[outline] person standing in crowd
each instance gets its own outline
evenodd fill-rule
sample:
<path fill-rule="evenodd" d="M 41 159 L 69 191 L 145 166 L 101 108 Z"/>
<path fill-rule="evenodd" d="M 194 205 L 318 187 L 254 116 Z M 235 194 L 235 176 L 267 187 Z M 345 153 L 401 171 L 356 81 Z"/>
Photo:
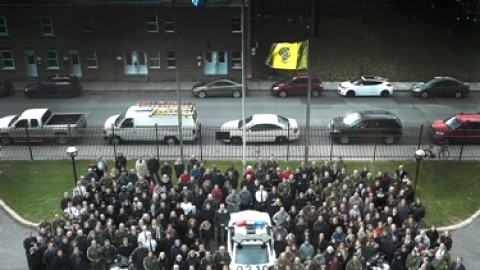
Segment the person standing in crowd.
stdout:
<path fill-rule="evenodd" d="M 138 244 L 137 248 L 134 249 L 130 256 L 129 261 L 132 262 L 133 268 L 135 270 L 143 270 L 143 262 L 145 258 L 146 258 L 148 254 L 148 250 L 144 247 L 142 242 L 138 242 Z"/>
<path fill-rule="evenodd" d="M 457 257 L 455 262 L 452 263 L 449 269 L 450 270 L 466 270 L 466 269 L 463 263 L 463 257 L 459 256 L 460 257 Z"/>
<path fill-rule="evenodd" d="M 227 228 L 230 218 L 230 214 L 226 208 L 224 203 L 220 204 L 219 209 L 215 212 L 214 221 L 216 229 L 217 241 L 219 244 L 223 243 L 227 241 Z"/>
<path fill-rule="evenodd" d="M 228 252 L 226 251 L 225 246 L 220 246 L 218 251 L 216 253 L 215 251 L 214 259 L 216 267 L 216 269 L 223 269 L 224 266 L 226 265 L 226 266 L 230 265 L 231 261 L 231 258 Z"/>
<path fill-rule="evenodd" d="M 138 175 L 139 176 L 145 176 L 147 170 L 147 166 L 146 162 L 143 158 L 143 156 L 139 156 L 137 160 L 136 159 L 135 168 Z"/>
<path fill-rule="evenodd" d="M 154 184 L 155 183 L 159 183 L 160 179 L 160 173 L 159 175 L 160 167 L 159 161 L 156 156 L 157 155 L 152 154 L 147 162 L 147 168 L 153 177 Z"/>
<path fill-rule="evenodd" d="M 157 257 L 155 256 L 153 251 L 148 251 L 148 253 L 147 257 L 144 258 L 143 263 L 143 269 L 148 270 L 156 270 L 157 268 Z"/>
<path fill-rule="evenodd" d="M 128 162 L 126 157 L 124 156 L 123 152 L 118 152 L 115 161 L 115 168 L 120 172 L 125 171 L 127 168 L 127 162 Z"/>
<path fill-rule="evenodd" d="M 102 270 L 103 268 L 101 253 L 101 248 L 97 246 L 97 244 L 96 240 L 92 240 L 90 247 L 87 250 L 87 258 L 89 262 L 91 269 L 92 270 Z"/>

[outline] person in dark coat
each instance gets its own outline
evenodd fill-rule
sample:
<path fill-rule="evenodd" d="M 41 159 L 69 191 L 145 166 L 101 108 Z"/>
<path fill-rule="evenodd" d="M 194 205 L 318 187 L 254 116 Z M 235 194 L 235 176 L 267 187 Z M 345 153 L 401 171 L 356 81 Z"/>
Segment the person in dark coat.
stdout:
<path fill-rule="evenodd" d="M 80 270 L 87 269 L 87 265 L 85 257 L 85 255 L 81 252 L 80 251 L 78 247 L 74 247 L 73 252 L 70 256 L 69 259 L 69 264 L 71 269 L 74 270 Z"/>
<path fill-rule="evenodd" d="M 144 247 L 142 242 L 138 242 L 138 246 L 139 247 L 135 248 L 130 257 L 130 261 L 134 262 L 133 263 L 134 269 L 138 270 L 142 270 L 143 268 L 143 261 L 146 256 L 147 258 L 148 250 L 146 247 Z"/>
<path fill-rule="evenodd" d="M 53 259 L 54 270 L 69 270 L 69 262 L 68 258 L 63 252 L 60 248 L 59 251 L 58 249 L 56 255 Z"/>
<path fill-rule="evenodd" d="M 27 255 L 27 259 L 28 265 L 30 270 L 41 270 L 45 269 L 42 260 L 43 255 L 40 249 L 35 246 L 33 246 L 29 249 L 29 253 Z"/>
<path fill-rule="evenodd" d="M 183 173 L 185 169 L 185 165 L 184 164 L 180 158 L 178 158 L 175 162 L 174 167 L 175 175 L 176 173 L 176 178 L 178 179 L 182 173 Z"/>
<path fill-rule="evenodd" d="M 54 243 L 49 241 L 47 250 L 44 252 L 42 261 L 46 268 L 46 270 L 54 270 L 54 259 L 56 255 L 57 250 L 54 246 Z"/>
<path fill-rule="evenodd" d="M 115 160 L 115 168 L 120 172 L 124 171 L 127 167 L 127 160 L 125 156 L 124 156 L 122 152 L 118 152 L 117 156 Z"/>
<path fill-rule="evenodd" d="M 155 183 L 161 182 L 160 181 L 160 175 L 163 175 L 163 173 L 159 174 L 160 168 L 160 166 L 159 161 L 155 155 L 151 155 L 150 159 L 147 162 L 147 166 L 148 170 L 151 174 L 153 177 Z M 169 176 L 171 179 L 171 174 Z"/>

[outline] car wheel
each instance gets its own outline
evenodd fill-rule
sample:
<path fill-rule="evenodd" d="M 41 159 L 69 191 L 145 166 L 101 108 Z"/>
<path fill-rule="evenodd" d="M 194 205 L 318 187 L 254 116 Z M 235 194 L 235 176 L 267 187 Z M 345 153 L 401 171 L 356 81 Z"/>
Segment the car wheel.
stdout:
<path fill-rule="evenodd" d="M 280 144 L 284 144 L 288 141 L 287 138 L 282 136 L 283 137 L 277 137 L 275 140 L 276 143 Z"/>
<path fill-rule="evenodd" d="M 384 138 L 384 143 L 388 145 L 390 145 L 394 143 L 395 141 L 395 137 L 391 136 L 388 136 Z"/>
<path fill-rule="evenodd" d="M 311 96 L 314 97 L 319 97 L 320 95 L 320 90 L 318 89 L 312 89 Z"/>
<path fill-rule="evenodd" d="M 197 97 L 201 98 L 205 98 L 207 96 L 205 91 L 200 91 L 199 93 L 198 91 Z"/>
<path fill-rule="evenodd" d="M 26 95 L 28 98 L 36 98 L 37 97 L 37 93 L 33 91 L 29 92 L 27 92 Z"/>
<path fill-rule="evenodd" d="M 64 145 L 68 143 L 69 142 L 69 138 L 63 135 L 59 135 L 59 137 L 57 137 L 57 140 L 59 144 Z"/>
<path fill-rule="evenodd" d="M 339 139 L 339 142 L 342 144 L 349 144 L 350 140 L 348 136 L 343 135 L 343 137 L 342 135 Z"/>
<path fill-rule="evenodd" d="M 427 98 L 429 95 L 430 94 L 426 91 L 424 91 L 421 93 L 421 97 L 423 98 Z"/>
<path fill-rule="evenodd" d="M 0 143 L 3 145 L 9 145 L 12 141 L 10 137 L 1 137 L 0 139 Z"/>
<path fill-rule="evenodd" d="M 456 93 L 455 91 L 454 97 L 457 98 L 462 98 L 463 97 L 463 93 L 461 91 L 457 91 Z"/>
<path fill-rule="evenodd" d="M 355 92 L 353 90 L 349 90 L 347 93 L 347 97 L 355 97 Z"/>
<path fill-rule="evenodd" d="M 235 90 L 234 92 L 233 90 L 233 97 L 238 98 L 242 96 L 242 94 L 239 90 Z"/>
<path fill-rule="evenodd" d="M 121 138 L 117 136 L 109 138 L 109 141 L 110 145 L 120 145 L 122 142 Z"/>
<path fill-rule="evenodd" d="M 166 144 L 169 145 L 173 145 L 177 144 L 177 139 L 174 137 L 167 137 L 164 139 Z"/>
<path fill-rule="evenodd" d="M 288 96 L 288 93 L 285 91 L 280 91 L 279 94 L 280 97 L 284 98 Z"/>
<path fill-rule="evenodd" d="M 387 90 L 383 90 L 380 95 L 382 97 L 388 97 L 390 95 L 388 91 Z"/>
<path fill-rule="evenodd" d="M 232 137 L 230 140 L 232 144 L 242 144 L 242 138 L 238 137 Z"/>

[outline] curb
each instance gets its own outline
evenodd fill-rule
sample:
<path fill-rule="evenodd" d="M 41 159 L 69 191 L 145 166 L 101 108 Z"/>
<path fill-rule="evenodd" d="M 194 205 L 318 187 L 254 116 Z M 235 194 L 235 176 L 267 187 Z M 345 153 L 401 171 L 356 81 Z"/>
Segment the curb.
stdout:
<path fill-rule="evenodd" d="M 12 209 L 2 200 L 0 198 L 0 206 L 15 220 L 22 225 L 36 229 L 38 225 L 38 223 L 34 223 L 26 220 L 19 215 Z M 444 227 L 437 228 L 438 231 L 447 231 L 445 230 L 453 231 L 464 228 L 470 224 L 476 219 L 480 216 L 480 209 L 479 209 L 471 216 L 465 220 L 457 224 L 452 225 Z M 430 228 L 425 228 L 428 229 Z"/>
<path fill-rule="evenodd" d="M 19 215 L 12 209 L 2 200 L 0 198 L 0 206 L 15 220 L 19 223 L 25 226 L 30 227 L 33 229 L 36 229 L 38 225 L 39 224 L 33 223 L 31 222 L 26 220 Z"/>

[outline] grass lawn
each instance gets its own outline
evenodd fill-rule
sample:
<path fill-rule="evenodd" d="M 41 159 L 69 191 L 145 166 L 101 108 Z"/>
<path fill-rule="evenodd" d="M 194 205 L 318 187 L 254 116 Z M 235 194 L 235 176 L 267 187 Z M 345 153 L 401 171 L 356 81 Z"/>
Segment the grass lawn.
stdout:
<path fill-rule="evenodd" d="M 0 161 L 0 198 L 27 220 L 38 222 L 41 217 L 52 218 L 54 213 L 60 213 L 59 205 L 63 192 L 67 191 L 71 194 L 73 183 L 73 174 L 70 160 L 59 160 L 55 161 Z M 427 214 L 423 226 L 435 225 L 439 226 L 455 224 L 473 214 L 480 207 L 480 185 L 478 181 L 480 169 L 480 163 L 472 161 L 464 161 L 460 163 L 449 161 L 422 161 L 419 175 L 418 194 L 423 200 L 427 208 Z M 393 173 L 398 165 L 403 163 L 413 182 L 415 171 L 415 161 L 379 161 L 375 162 L 355 161 L 346 161 L 349 173 L 366 165 L 374 175 L 379 171 Z M 222 161 L 205 162 L 206 167 L 211 167 L 215 164 L 218 168 L 226 169 L 232 162 Z M 79 160 L 77 166 L 79 175 L 86 173 L 87 161 Z M 292 168 L 296 167 L 300 162 L 296 161 L 287 163 L 279 162 L 282 168 L 288 165 Z M 241 162 L 234 162 L 236 169 L 241 169 Z"/>

